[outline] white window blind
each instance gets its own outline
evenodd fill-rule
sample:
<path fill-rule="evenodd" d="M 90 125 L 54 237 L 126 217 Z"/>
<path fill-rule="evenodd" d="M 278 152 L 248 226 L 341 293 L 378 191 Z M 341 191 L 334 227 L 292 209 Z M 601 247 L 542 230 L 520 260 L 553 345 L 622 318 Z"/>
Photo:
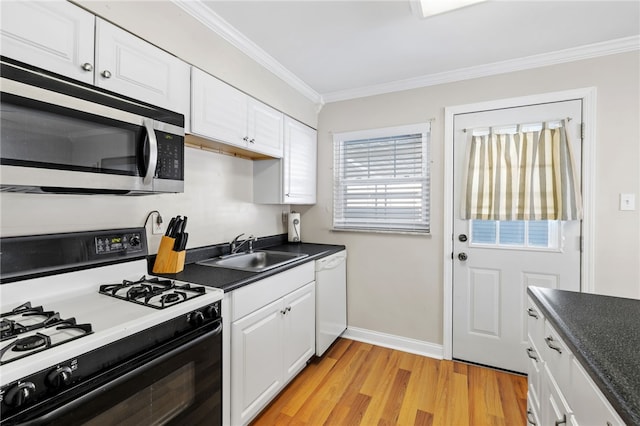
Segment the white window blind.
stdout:
<path fill-rule="evenodd" d="M 335 230 L 366 230 L 371 231 L 429 233 L 429 190 L 430 186 L 429 163 L 429 124 L 415 125 L 338 134 L 334 135 L 334 196 L 333 225 Z"/>

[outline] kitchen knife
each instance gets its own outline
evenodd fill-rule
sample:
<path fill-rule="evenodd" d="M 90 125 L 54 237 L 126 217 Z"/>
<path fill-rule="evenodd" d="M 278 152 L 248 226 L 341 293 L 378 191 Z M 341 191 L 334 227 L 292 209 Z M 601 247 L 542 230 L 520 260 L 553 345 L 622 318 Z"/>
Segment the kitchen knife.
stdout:
<path fill-rule="evenodd" d="M 171 237 L 173 238 L 177 238 L 179 230 L 180 230 L 182 220 L 180 215 L 179 214 L 176 218 L 176 222 L 174 224 L 174 228 L 173 226 Z"/>
<path fill-rule="evenodd" d="M 183 232 L 181 241 L 180 250 L 178 251 L 182 251 L 186 249 L 186 247 L 188 239 L 189 234 L 188 233 L 184 233 Z"/>
<path fill-rule="evenodd" d="M 173 227 L 176 221 L 176 217 L 172 217 L 168 225 L 166 230 L 165 235 L 166 236 L 170 237 L 172 232 Z"/>

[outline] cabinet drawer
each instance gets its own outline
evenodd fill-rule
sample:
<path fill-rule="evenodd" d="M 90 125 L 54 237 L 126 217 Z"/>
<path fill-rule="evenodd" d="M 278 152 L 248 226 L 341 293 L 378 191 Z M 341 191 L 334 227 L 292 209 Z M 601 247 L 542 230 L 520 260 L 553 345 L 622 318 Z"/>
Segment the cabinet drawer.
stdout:
<path fill-rule="evenodd" d="M 530 342 L 534 347 L 540 358 L 544 343 L 544 327 L 545 319 L 539 308 L 535 305 L 531 299 L 528 299 L 527 309 L 526 310 L 527 317 L 528 334 Z"/>
<path fill-rule="evenodd" d="M 541 424 L 539 420 L 539 414 L 538 416 L 539 409 L 533 404 L 535 404 L 532 400 L 530 394 L 527 399 L 527 412 L 526 414 L 527 424 L 531 426 L 536 426 Z"/>
<path fill-rule="evenodd" d="M 570 384 L 569 374 L 570 360 L 573 357 L 566 345 L 559 336 L 555 329 L 550 325 L 548 321 L 545 321 L 544 336 L 544 343 L 539 350 L 551 374 L 555 379 L 560 389 L 570 389 Z"/>
<path fill-rule="evenodd" d="M 231 321 L 234 321 L 276 300 L 314 280 L 314 262 L 307 262 L 307 263 L 264 279 L 236 290 L 231 293 L 232 315 Z"/>
<path fill-rule="evenodd" d="M 543 368 L 542 388 L 541 413 L 541 419 L 542 425 L 548 425 L 561 424 L 568 425 L 573 423 L 572 411 L 566 400 L 564 395 L 561 391 L 562 387 L 557 384 L 549 369 L 549 365 L 545 364 Z"/>
<path fill-rule="evenodd" d="M 528 393 L 529 405 L 534 407 L 537 413 L 540 409 L 540 401 L 541 395 L 540 391 L 542 370 L 542 362 L 537 351 L 529 338 L 529 346 L 527 350 L 528 361 L 527 365 L 528 381 Z"/>
<path fill-rule="evenodd" d="M 573 358 L 570 363 L 570 372 L 571 386 L 566 392 L 567 401 L 572 408 L 578 424 L 585 425 L 589 424 L 606 425 L 624 425 L 624 423 L 619 417 L 615 411 L 577 360 Z"/>

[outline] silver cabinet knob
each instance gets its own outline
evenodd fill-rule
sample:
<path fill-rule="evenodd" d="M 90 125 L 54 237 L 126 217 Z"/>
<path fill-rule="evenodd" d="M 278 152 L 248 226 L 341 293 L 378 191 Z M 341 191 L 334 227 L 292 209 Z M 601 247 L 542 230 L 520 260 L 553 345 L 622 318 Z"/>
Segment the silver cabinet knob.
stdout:
<path fill-rule="evenodd" d="M 249 140 L 249 143 L 253 143 L 251 144 L 255 143 L 255 139 L 253 138 Z"/>
<path fill-rule="evenodd" d="M 105 79 L 111 78 L 112 75 L 110 71 L 106 70 L 105 70 L 101 73 L 102 77 L 107 78 Z"/>
<path fill-rule="evenodd" d="M 93 67 L 91 63 L 86 62 L 81 65 L 81 68 L 85 71 L 89 72 L 93 70 Z"/>
<path fill-rule="evenodd" d="M 467 254 L 463 252 L 462 252 L 458 254 L 458 259 L 461 261 L 466 261 L 468 258 Z"/>
<path fill-rule="evenodd" d="M 249 139 L 246 135 L 242 140 L 246 142 L 248 142 Z"/>

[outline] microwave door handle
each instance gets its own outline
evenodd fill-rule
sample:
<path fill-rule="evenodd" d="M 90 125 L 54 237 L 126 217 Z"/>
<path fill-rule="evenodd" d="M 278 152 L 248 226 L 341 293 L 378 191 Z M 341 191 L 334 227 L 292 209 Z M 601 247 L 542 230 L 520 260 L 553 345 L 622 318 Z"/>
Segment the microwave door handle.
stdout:
<path fill-rule="evenodd" d="M 146 174 L 143 178 L 143 184 L 147 185 L 151 183 L 154 176 L 157 164 L 158 150 L 158 145 L 157 140 L 153 126 L 153 120 L 149 119 L 143 119 L 143 124 L 146 129 L 147 133 L 147 137 L 149 141 L 150 149 L 149 157 Z"/>

